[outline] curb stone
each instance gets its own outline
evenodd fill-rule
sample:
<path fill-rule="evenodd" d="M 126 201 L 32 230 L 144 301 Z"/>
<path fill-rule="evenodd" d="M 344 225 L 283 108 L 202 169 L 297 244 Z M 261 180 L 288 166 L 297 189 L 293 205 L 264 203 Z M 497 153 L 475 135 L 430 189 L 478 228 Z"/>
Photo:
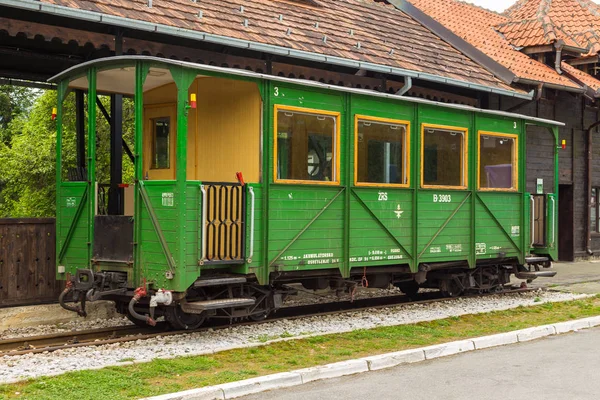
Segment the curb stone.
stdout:
<path fill-rule="evenodd" d="M 472 339 L 476 350 L 499 346 L 511 344 L 518 343 L 518 335 L 515 331 L 482 337 Z"/>
<path fill-rule="evenodd" d="M 373 371 L 398 366 L 404 364 L 406 364 L 423 361 L 425 360 L 425 354 L 423 349 L 412 349 L 414 350 L 409 350 L 367 357 L 364 359 L 368 362 L 369 371 Z"/>
<path fill-rule="evenodd" d="M 426 347 L 422 349 L 424 352 L 426 361 L 427 360 L 447 356 L 469 351 L 475 350 L 474 344 L 472 340 L 462 340 L 453 342 L 440 344 Z"/>
<path fill-rule="evenodd" d="M 552 325 L 545 325 L 543 326 L 529 328 L 518 331 L 517 336 L 519 342 L 523 342 L 533 340 L 544 337 L 556 334 L 556 328 Z"/>
<path fill-rule="evenodd" d="M 312 367 L 295 371 L 293 371 L 299 373 L 302 379 L 302 383 L 306 383 L 317 380 L 334 378 L 358 373 L 367 372 L 369 371 L 369 366 L 366 359 L 355 359 L 357 360 L 352 360 L 335 363 L 322 366 Z"/>
<path fill-rule="evenodd" d="M 411 363 L 419 362 L 476 350 L 529 341 L 558 334 L 578 331 L 578 330 L 600 326 L 600 316 L 530 328 L 509 332 L 414 349 L 373 356 L 288 372 L 263 376 L 246 380 L 147 398 L 144 400 L 226 400 L 264 391 L 300 385 L 310 382 L 383 369 Z"/>
<path fill-rule="evenodd" d="M 153 397 L 150 399 L 155 400 L 224 400 L 225 398 L 223 389 L 220 387 L 215 386 L 211 387 L 207 387 L 198 389 L 193 389 L 185 391 Z"/>
<path fill-rule="evenodd" d="M 265 391 L 299 385 L 303 383 L 301 375 L 297 370 L 293 372 L 287 372 L 269 375 L 220 385 L 218 386 L 223 390 L 225 400 L 233 398 Z"/>

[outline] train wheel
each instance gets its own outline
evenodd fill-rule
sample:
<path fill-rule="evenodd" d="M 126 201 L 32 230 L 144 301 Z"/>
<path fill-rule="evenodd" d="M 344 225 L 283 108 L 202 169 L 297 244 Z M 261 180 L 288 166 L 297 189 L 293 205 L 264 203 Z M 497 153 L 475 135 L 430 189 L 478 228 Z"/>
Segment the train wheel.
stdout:
<path fill-rule="evenodd" d="M 185 313 L 178 304 L 177 306 L 173 307 L 167 307 L 165 310 L 165 319 L 174 329 L 181 330 L 193 330 L 198 328 L 205 322 L 206 318 L 206 314 L 197 314 Z"/>
<path fill-rule="evenodd" d="M 450 297 L 454 298 L 460 296 L 464 291 L 460 284 L 455 279 L 451 277 L 442 281 L 440 287 L 441 294 L 445 297 Z"/>
<path fill-rule="evenodd" d="M 409 281 L 397 283 L 396 285 L 402 292 L 403 293 L 409 297 L 413 297 L 414 296 L 418 293 L 420 288 L 417 282 L 413 280 L 414 281 Z"/>
<path fill-rule="evenodd" d="M 252 321 L 257 322 L 258 322 L 262 321 L 266 319 L 268 315 L 267 311 L 259 313 L 250 315 L 249 317 Z"/>

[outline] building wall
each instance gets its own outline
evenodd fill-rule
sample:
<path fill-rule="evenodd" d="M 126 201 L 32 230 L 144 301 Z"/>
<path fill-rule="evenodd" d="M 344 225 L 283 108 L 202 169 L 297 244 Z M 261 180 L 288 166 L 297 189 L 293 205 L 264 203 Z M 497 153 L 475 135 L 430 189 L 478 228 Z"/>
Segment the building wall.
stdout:
<path fill-rule="evenodd" d="M 567 140 L 567 148 L 559 151 L 559 185 L 572 185 L 573 193 L 573 232 L 560 231 L 560 235 L 573 235 L 573 252 L 575 258 L 588 258 L 585 245 L 587 221 L 587 189 L 586 185 L 587 173 L 587 140 L 585 130 L 600 118 L 599 109 L 581 95 L 561 91 L 545 90 L 542 97 L 538 102 L 532 101 L 509 111 L 521 114 L 560 121 L 567 124 L 559 129 L 559 140 Z M 558 191 L 553 186 L 552 154 L 554 147 L 552 136 L 546 129 L 530 126 L 527 130 L 527 171 L 527 192 L 535 193 L 536 178 L 544 178 L 544 189 L 546 193 L 554 193 Z M 600 134 L 595 130 L 593 136 L 592 165 L 592 184 L 600 187 Z M 503 98 L 492 94 L 489 105 L 491 109 L 508 110 L 522 103 L 520 100 Z M 600 234 L 592 234 L 591 247 L 594 257 L 600 256 Z"/>

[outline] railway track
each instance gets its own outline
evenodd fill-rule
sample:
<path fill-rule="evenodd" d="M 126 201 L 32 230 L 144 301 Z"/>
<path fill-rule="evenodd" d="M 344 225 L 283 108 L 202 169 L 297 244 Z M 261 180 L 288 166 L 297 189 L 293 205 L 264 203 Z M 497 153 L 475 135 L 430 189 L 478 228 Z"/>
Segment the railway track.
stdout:
<path fill-rule="evenodd" d="M 316 316 L 321 316 L 372 309 L 379 309 L 398 305 L 427 304 L 448 300 L 448 297 L 441 297 L 437 291 L 419 295 L 419 300 L 412 300 L 404 295 L 388 296 L 355 300 L 296 306 L 284 307 L 263 321 L 241 321 L 230 323 L 230 320 L 218 319 L 210 320 L 201 328 L 194 330 L 168 330 L 167 324 L 159 322 L 156 327 L 144 328 L 132 325 L 77 331 L 65 332 L 54 334 L 0 340 L 0 356 L 15 356 L 48 352 L 87 346 L 96 346 L 149 339 L 160 336 L 170 336 L 232 327 L 267 323 L 285 319 L 291 320 Z M 494 295 L 503 295 L 528 292 L 535 289 L 510 289 L 502 292 L 462 296 L 462 298 L 470 298 Z"/>

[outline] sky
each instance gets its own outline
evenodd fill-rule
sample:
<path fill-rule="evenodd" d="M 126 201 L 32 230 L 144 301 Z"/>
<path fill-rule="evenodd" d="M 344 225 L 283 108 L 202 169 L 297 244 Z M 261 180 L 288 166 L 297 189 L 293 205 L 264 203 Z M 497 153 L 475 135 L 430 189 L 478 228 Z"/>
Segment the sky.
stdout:
<path fill-rule="evenodd" d="M 499 12 L 502 12 L 516 2 L 516 0 L 464 0 L 466 1 L 488 9 Z M 600 3 L 600 0 L 593 0 L 597 3 Z"/>

